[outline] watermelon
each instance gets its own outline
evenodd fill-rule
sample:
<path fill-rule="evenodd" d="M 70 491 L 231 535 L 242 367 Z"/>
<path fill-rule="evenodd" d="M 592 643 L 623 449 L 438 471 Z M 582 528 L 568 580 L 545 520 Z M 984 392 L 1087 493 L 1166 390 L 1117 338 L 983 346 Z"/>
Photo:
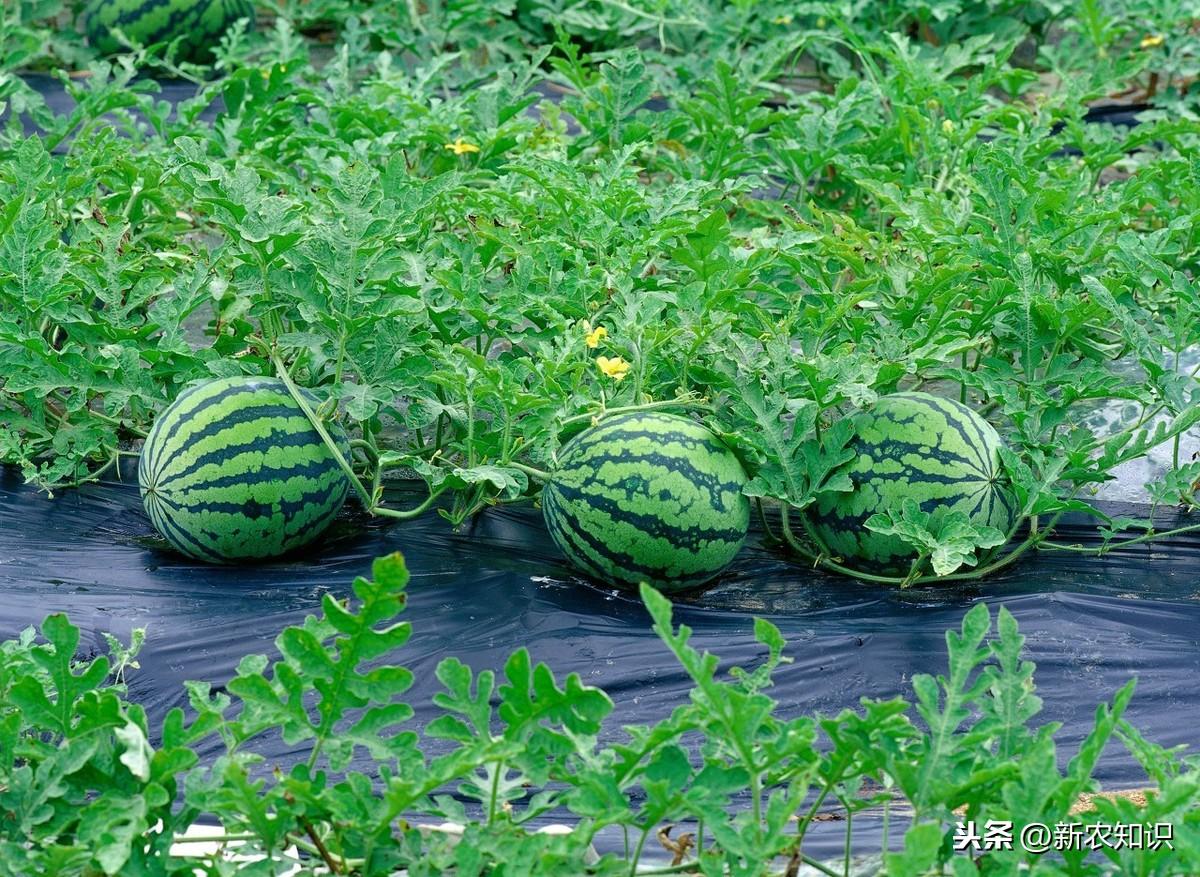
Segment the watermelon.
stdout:
<path fill-rule="evenodd" d="M 850 445 L 857 456 L 847 465 L 853 491 L 827 491 L 807 510 L 810 523 L 825 545 L 849 566 L 868 573 L 906 574 L 917 554 L 898 537 L 866 530 L 865 521 L 877 512 L 899 512 L 903 499 L 912 498 L 931 516 L 931 527 L 951 511 L 963 511 L 974 524 L 991 526 L 1006 534 L 1016 519 L 1015 499 L 1003 483 L 999 459 L 1002 440 L 994 428 L 974 411 L 955 401 L 913 391 L 885 396 L 854 418 L 854 437 Z"/>
<path fill-rule="evenodd" d="M 211 380 L 185 390 L 155 421 L 140 455 L 138 475 L 144 507 L 154 526 L 176 549 L 196 559 L 211 562 L 263 559 L 285 554 L 314 540 L 326 529 L 340 509 L 350 488 L 349 480 L 316 430 L 280 380 L 260 377 L 234 377 Z M 351 452 L 345 433 L 332 423 L 328 429 L 347 460 Z M 318 400 L 302 390 L 314 408 Z"/>
<path fill-rule="evenodd" d="M 178 57 L 183 60 L 202 62 L 211 61 L 213 50 L 228 27 L 241 18 L 248 18 L 253 27 L 255 12 L 252 0 L 91 0 L 84 10 L 84 30 L 90 44 L 99 54 L 119 53 L 123 48 L 111 31 L 117 27 L 132 41 L 146 45 L 182 38 L 178 46 Z"/>
<path fill-rule="evenodd" d="M 556 467 L 541 496 L 545 522 L 554 542 L 577 568 L 594 579 L 611 584 L 634 586 L 645 580 L 666 592 L 698 586 L 720 573 L 734 558 L 746 538 L 749 520 L 749 500 L 741 493 L 747 477 L 737 457 L 706 428 L 685 417 L 653 412 L 636 412 L 612 417 L 576 436 L 562 449 Z"/>

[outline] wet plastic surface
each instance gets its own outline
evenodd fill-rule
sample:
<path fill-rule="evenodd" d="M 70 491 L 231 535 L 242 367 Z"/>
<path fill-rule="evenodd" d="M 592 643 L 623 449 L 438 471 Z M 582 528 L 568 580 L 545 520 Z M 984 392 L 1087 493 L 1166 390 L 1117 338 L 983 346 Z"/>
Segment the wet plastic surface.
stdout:
<path fill-rule="evenodd" d="M 0 636 L 10 637 L 52 612 L 65 611 L 83 631 L 82 648 L 104 651 L 103 631 L 125 640 L 134 626 L 149 629 L 140 667 L 130 678 L 131 696 L 146 707 L 155 726 L 171 706 L 184 706 L 183 680 L 227 681 L 243 654 L 271 651 L 278 631 L 318 610 L 321 594 L 349 595 L 352 577 L 369 573 L 372 558 L 400 549 L 412 572 L 406 618 L 415 628 L 409 644 L 391 658 L 413 669 L 416 682 L 406 698 L 415 707 L 417 728 L 432 720 L 436 662 L 453 654 L 477 670 L 500 669 L 509 653 L 522 645 L 561 676 L 572 671 L 606 691 L 616 704 L 608 739 L 621 739 L 621 724 L 658 721 L 685 698 L 690 684 L 650 629 L 649 617 L 636 598 L 576 580 L 548 538 L 537 510 L 528 507 L 491 510 L 458 535 L 436 513 L 396 525 L 382 525 L 345 513 L 332 536 L 305 557 L 283 562 L 225 568 L 202 565 L 158 545 L 133 482 L 89 486 L 48 499 L 10 470 L 0 470 Z M 976 601 L 1010 608 L 1026 636 L 1044 709 L 1039 721 L 1061 721 L 1060 758 L 1064 765 L 1091 727 L 1095 708 L 1133 675 L 1140 683 L 1127 717 L 1159 745 L 1195 744 L 1200 717 L 1200 537 L 1122 550 L 1099 559 L 1058 551 L 1040 553 L 974 586 L 892 590 L 816 573 L 759 544 L 754 533 L 733 567 L 713 588 L 679 601 L 675 619 L 695 628 L 695 642 L 731 664 L 754 665 L 764 655 L 751 633 L 753 616 L 768 617 L 784 631 L 794 663 L 782 667 L 772 693 L 787 714 L 838 712 L 865 696 L 911 695 L 911 676 L 945 671 L 944 635 Z M 1097 777 L 1107 788 L 1136 785 L 1145 779 L 1117 743 L 1102 761 Z M 821 823 L 812 854 L 840 852 L 841 826 Z M 287 765 L 294 754 L 280 741 L 267 741 L 258 747 L 270 764 Z M 1063 541 L 1094 542 L 1094 525 L 1083 520 L 1060 531 Z M 870 846 L 871 819 L 855 818 L 855 837 Z M 413 503 L 416 495 L 396 494 L 390 501 L 399 508 Z"/>

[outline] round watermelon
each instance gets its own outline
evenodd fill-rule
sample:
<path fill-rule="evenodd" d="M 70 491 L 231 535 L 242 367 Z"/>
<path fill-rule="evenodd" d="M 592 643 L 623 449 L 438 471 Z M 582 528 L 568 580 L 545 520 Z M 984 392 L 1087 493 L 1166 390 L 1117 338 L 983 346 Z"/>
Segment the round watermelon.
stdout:
<path fill-rule="evenodd" d="M 112 54 L 122 51 L 123 47 L 112 32 L 114 28 L 120 29 L 130 40 L 145 45 L 181 39 L 178 45 L 178 57 L 183 60 L 203 62 L 211 61 L 213 50 L 228 27 L 241 18 L 248 18 L 252 27 L 255 19 L 254 4 L 249 0 L 91 0 L 84 10 L 84 31 L 92 47 L 102 54 Z"/>
<path fill-rule="evenodd" d="M 224 562 L 275 557 L 301 547 L 319 536 L 330 524 L 346 498 L 351 484 L 336 459 L 282 382 L 274 378 L 234 377 L 212 380 L 185 390 L 155 421 L 140 455 L 138 475 L 144 507 L 157 530 L 178 550 L 201 561 Z M 328 427 L 345 459 L 351 455 L 348 440 L 340 427 Z M 318 400 L 303 392 L 315 408 Z"/>
<path fill-rule="evenodd" d="M 854 437 L 850 446 L 856 455 L 849 465 L 852 492 L 830 491 L 820 495 L 808 511 L 810 523 L 831 552 L 851 567 L 869 573 L 906 574 L 917 554 L 898 537 L 868 531 L 864 524 L 874 513 L 899 512 L 904 499 L 915 499 L 934 525 L 950 511 L 962 511 L 975 524 L 991 526 L 1005 533 L 1014 525 L 1016 510 L 1014 498 L 1004 484 L 998 456 L 1002 441 L 995 429 L 974 411 L 955 401 L 913 391 L 885 396 L 854 418 Z"/>
<path fill-rule="evenodd" d="M 644 580 L 665 591 L 683 590 L 703 583 L 720 573 L 736 555 L 746 538 L 749 520 L 749 500 L 740 492 L 748 479 L 737 457 L 706 428 L 685 417 L 651 412 L 638 412 L 612 417 L 575 437 L 562 450 L 555 470 L 541 497 L 545 520 L 553 540 L 576 567 L 596 580 L 635 587 Z"/>

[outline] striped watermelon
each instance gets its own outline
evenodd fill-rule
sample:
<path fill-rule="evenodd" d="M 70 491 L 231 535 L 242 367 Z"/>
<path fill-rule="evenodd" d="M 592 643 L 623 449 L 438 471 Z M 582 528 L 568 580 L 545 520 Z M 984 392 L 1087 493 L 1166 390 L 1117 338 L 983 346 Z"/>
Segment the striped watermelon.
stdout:
<path fill-rule="evenodd" d="M 645 580 L 664 590 L 679 590 L 703 583 L 720 573 L 736 555 L 747 535 L 750 502 L 740 491 L 748 479 L 737 457 L 706 428 L 684 417 L 650 412 L 637 412 L 611 418 L 577 436 L 562 449 L 557 467 L 541 496 L 545 521 L 555 543 L 580 570 L 603 582 L 635 586 Z"/>
<path fill-rule="evenodd" d="M 855 416 L 855 436 L 850 446 L 858 456 L 848 465 L 853 491 L 823 493 L 808 510 L 810 522 L 832 553 L 863 572 L 906 574 L 916 553 L 898 537 L 876 533 L 865 528 L 865 521 L 875 512 L 898 511 L 904 498 L 917 499 L 923 511 L 933 514 L 932 525 L 951 510 L 963 511 L 975 524 L 991 526 L 1005 533 L 1013 526 L 1016 512 L 1014 496 L 1003 486 L 998 453 L 1002 440 L 993 427 L 973 411 L 958 402 L 914 391 L 881 397 L 872 408 Z"/>
<path fill-rule="evenodd" d="M 178 46 L 179 57 L 184 60 L 203 62 L 211 60 L 213 50 L 228 27 L 240 18 L 248 18 L 253 27 L 255 12 L 252 0 L 90 0 L 84 12 L 84 30 L 90 44 L 100 54 L 110 54 L 122 51 L 122 47 L 111 31 L 118 27 L 130 40 L 146 45 L 182 38 Z"/>
<path fill-rule="evenodd" d="M 236 377 L 212 380 L 185 390 L 156 420 L 141 451 L 138 474 L 144 506 L 155 527 L 178 550 L 202 561 L 219 562 L 275 557 L 309 543 L 326 529 L 344 502 L 350 486 L 346 475 L 282 382 L 274 378 Z M 344 432 L 332 424 L 330 430 L 347 460 L 351 452 Z M 316 399 L 305 393 L 315 408 Z"/>

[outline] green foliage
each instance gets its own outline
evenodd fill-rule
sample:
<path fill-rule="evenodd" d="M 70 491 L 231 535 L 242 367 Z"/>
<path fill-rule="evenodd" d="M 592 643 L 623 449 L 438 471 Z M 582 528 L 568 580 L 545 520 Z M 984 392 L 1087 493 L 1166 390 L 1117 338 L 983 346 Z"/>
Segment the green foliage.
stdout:
<path fill-rule="evenodd" d="M 112 657 L 79 657 L 79 631 L 58 614 L 0 647 L 0 874 L 229 874 L 233 866 L 172 844 L 205 813 L 222 823 L 200 833 L 227 837 L 244 862 L 237 873 L 323 873 L 370 875 L 454 873 L 623 874 L 655 862 L 650 839 L 672 843 L 679 874 L 771 875 L 803 863 L 829 874 L 803 852 L 804 837 L 819 813 L 911 806 L 914 814 L 900 849 L 883 851 L 887 874 L 964 873 L 950 843 L 958 821 L 1170 823 L 1175 850 L 1107 850 L 1105 860 L 994 850 L 972 865 L 985 874 L 1188 874 L 1196 868 L 1197 763 L 1147 741 L 1122 718 L 1134 684 L 1097 709 L 1095 726 L 1062 772 L 1055 757 L 1056 724 L 1035 724 L 1041 705 L 1014 618 L 1002 606 L 995 620 L 978 604 L 947 637 L 949 664 L 946 675 L 913 677 L 914 702 L 869 699 L 835 716 L 804 715 L 770 697 L 772 678 L 789 660 L 780 631 L 763 619 L 754 623 L 765 657 L 753 667 L 722 669 L 718 657 L 692 647 L 689 627 L 674 625 L 670 602 L 647 585 L 641 591 L 655 631 L 692 682 L 690 697 L 656 725 L 610 728 L 610 698 L 573 675 L 561 680 L 521 648 L 504 663 L 501 685 L 493 669 L 474 671 L 451 656 L 437 666 L 439 716 L 421 728 L 412 727 L 413 708 L 402 699 L 413 675 L 399 662 L 411 631 L 401 614 L 409 575 L 399 554 L 375 561 L 373 579 L 357 578 L 346 597 L 325 594 L 320 613 L 278 634 L 274 656 L 247 655 L 221 694 L 205 683 L 188 682 L 189 710 L 171 709 L 160 726 L 149 727 L 143 710 L 127 698 L 122 676 L 134 671 L 140 631 L 129 648 L 115 642 Z M 1074 807 L 1114 737 L 1141 763 L 1153 790 L 1144 801 L 1099 799 L 1096 809 L 1080 812 Z M 256 741 L 277 734 L 302 756 L 290 771 L 273 770 L 255 754 Z M 589 849 L 600 830 L 616 828 L 630 838 L 625 854 L 596 857 Z M 570 835 L 534 832 L 538 817 L 572 822 Z M 429 828 L 447 818 L 462 826 L 461 836 Z M 668 827 L 682 822 L 691 840 L 671 841 Z"/>
<path fill-rule="evenodd" d="M 76 32 L 81 2 L 18 0 L 0 6 L 0 459 L 49 491 L 105 475 L 187 383 L 216 376 L 283 373 L 321 398 L 319 413 L 347 427 L 366 504 L 397 518 L 417 512 L 379 507 L 382 476 L 401 467 L 422 479 L 454 525 L 488 504 L 537 498 L 537 470 L 595 416 L 645 407 L 691 411 L 738 451 L 752 474 L 745 494 L 780 505 L 783 542 L 836 570 L 791 522 L 823 491 L 848 489 L 847 415 L 902 387 L 955 394 L 989 416 L 1009 443 L 1001 455 L 1029 537 L 971 570 L 996 534 L 949 518 L 933 533 L 917 509 L 872 523 L 908 539 L 926 558 L 901 583 L 978 575 L 1017 560 L 1118 468 L 1166 448 L 1172 466 L 1150 489 L 1155 503 L 1194 505 L 1199 470 L 1179 449 L 1200 418 L 1191 351 L 1200 340 L 1196 81 L 1200 42 L 1189 1 L 889 0 L 880 3 L 569 0 L 406 2 L 263 0 L 257 31 L 231 30 L 208 68 L 144 46 L 102 62 Z M 799 716 L 769 697 L 771 674 L 786 660 L 777 630 L 758 623 L 765 662 L 723 675 L 652 591 L 643 594 L 658 631 L 693 683 L 692 697 L 658 725 L 611 731 L 607 696 L 515 653 L 497 676 L 450 659 L 438 666 L 440 718 L 416 730 L 403 696 L 412 677 L 391 656 L 403 643 L 403 565 L 394 558 L 276 642 L 276 656 L 248 656 L 225 691 L 190 682 L 189 705 L 153 729 L 122 689 L 140 643 L 112 646 L 112 659 L 77 656 L 78 631 L 58 616 L 0 647 L 0 873 L 233 874 L 233 864 L 171 857 L 171 836 L 211 813 L 260 860 L 239 870 L 275 874 L 291 864 L 357 874 L 629 873 L 666 823 L 695 822 L 701 847 L 674 846 L 697 874 L 796 873 L 810 823 L 833 800 L 850 814 L 901 795 L 916 811 L 902 849 L 886 851 L 890 873 L 1196 873 L 1196 761 L 1145 741 L 1122 717 L 1131 689 L 1118 692 L 1065 772 L 1058 770 L 1053 725 L 1034 725 L 1040 706 L 1012 616 L 976 608 L 950 637 L 947 675 L 914 679 L 915 703 L 870 700 L 835 717 Z M 1176 851 L 1106 851 L 1107 862 L 994 852 L 972 864 L 951 856 L 949 838 L 961 813 L 977 819 L 1172 822 Z M 1113 737 L 1128 747 L 1159 791 L 1145 803 L 1100 800 L 1093 812 L 1069 813 Z M 1095 100 L 1130 90 L 1152 104 L 1136 130 L 1082 122 Z M 278 733 L 311 755 L 284 775 L 254 756 L 255 740 Z M 1150 524 L 1098 514 L 1106 549 L 1159 536 Z M 605 827 L 626 832 L 630 855 L 583 865 L 590 840 Z M 75 108 L 56 116 L 22 75 L 56 76 Z M 196 89 L 174 112 L 146 74 L 181 79 Z M 531 832 L 532 820 L 553 812 L 579 820 L 567 837 Z M 465 824 L 464 841 L 418 826 L 444 818 Z M 1128 415 L 1113 431 L 1093 415 L 1115 403 Z M 43 132 L 26 138 L 22 114 Z"/>
<path fill-rule="evenodd" d="M 1178 447 L 1200 415 L 1188 352 L 1200 339 L 1194 226 L 1200 200 L 1194 119 L 1195 44 L 1187 4 L 1025 3 L 990 0 L 721 4 L 714 0 L 395 3 L 280 0 L 261 4 L 259 30 L 228 34 L 210 71 L 146 49 L 98 62 L 71 32 L 76 3 L 25 0 L 0 14 L 0 102 L 12 110 L 0 134 L 0 458 L 49 491 L 102 475 L 189 381 L 286 370 L 354 435 L 361 496 L 378 514 L 410 515 L 380 506 L 380 478 L 396 467 L 422 478 L 454 525 L 488 504 L 537 498 L 536 469 L 552 467 L 558 447 L 594 415 L 646 405 L 695 410 L 746 459 L 752 477 L 746 493 L 800 512 L 823 490 L 846 489 L 844 416 L 897 389 L 949 391 L 987 413 L 1011 446 L 1005 462 L 1034 528 L 999 564 L 1052 535 L 1052 522 L 1127 462 L 1170 446 L 1173 466 L 1151 489 L 1156 502 L 1191 502 L 1195 477 Z M 895 520 L 889 526 L 926 556 L 910 580 L 986 573 L 969 565 L 994 535 L 962 527 L 943 538 Z M 1085 106 L 1104 94 L 1138 86 L 1158 102 L 1137 130 L 1082 124 Z M 77 105 L 56 117 L 14 71 L 52 69 Z M 191 79 L 197 92 L 173 115 L 143 71 Z M 837 569 L 801 531 L 781 533 L 791 547 Z M 1105 403 L 1129 410 L 1115 431 L 1093 417 Z M 22 136 L 20 111 L 43 128 L 40 139 Z"/>
<path fill-rule="evenodd" d="M 936 532 L 930 528 L 930 515 L 922 510 L 915 500 L 905 498 L 899 511 L 893 514 L 883 513 L 874 515 L 866 521 L 867 528 L 881 534 L 899 536 L 920 547 L 921 554 L 928 557 L 935 575 L 948 575 L 964 565 L 973 566 L 977 563 L 976 548 L 992 548 L 1006 543 L 1006 535 L 995 528 L 973 523 L 961 510 L 948 513 L 936 526 Z"/>

